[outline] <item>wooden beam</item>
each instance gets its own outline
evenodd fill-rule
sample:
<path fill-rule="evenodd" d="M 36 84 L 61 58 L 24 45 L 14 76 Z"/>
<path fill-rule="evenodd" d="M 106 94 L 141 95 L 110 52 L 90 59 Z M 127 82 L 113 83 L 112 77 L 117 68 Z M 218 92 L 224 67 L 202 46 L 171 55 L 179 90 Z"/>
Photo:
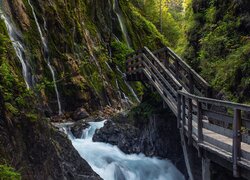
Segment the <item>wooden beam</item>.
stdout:
<path fill-rule="evenodd" d="M 202 105 L 197 99 L 197 113 L 198 123 L 197 121 L 198 125 L 198 143 L 202 143 L 203 141 L 203 134 L 202 127 L 203 129 L 202 114 Z"/>
<path fill-rule="evenodd" d="M 185 123 L 186 119 L 185 121 L 186 117 L 186 106 L 185 97 L 186 96 L 182 95 L 182 125 L 184 128 L 185 125 Z"/>
<path fill-rule="evenodd" d="M 241 111 L 239 109 L 235 109 L 234 112 L 233 130 L 233 153 L 232 157 L 233 161 L 233 173 L 234 177 L 240 177 L 240 174 L 238 164 L 239 159 L 240 160 L 241 142 Z"/>
<path fill-rule="evenodd" d="M 192 118 L 193 112 L 192 114 L 193 109 L 192 104 L 192 100 L 190 97 L 188 100 L 188 144 L 191 145 L 192 143 Z"/>
<path fill-rule="evenodd" d="M 181 96 L 179 93 L 177 96 L 177 114 L 178 112 L 177 117 L 177 128 L 180 128 L 181 114 Z"/>
<path fill-rule="evenodd" d="M 197 99 L 201 102 L 203 103 L 207 103 L 212 105 L 225 107 L 230 108 L 236 109 L 235 108 L 242 110 L 243 111 L 245 111 L 250 112 L 250 105 L 243 104 L 231 102 L 230 101 L 226 101 L 215 99 L 209 98 L 198 96 L 188 93 L 184 91 L 177 91 L 181 94 L 187 97 L 188 98 Z"/>

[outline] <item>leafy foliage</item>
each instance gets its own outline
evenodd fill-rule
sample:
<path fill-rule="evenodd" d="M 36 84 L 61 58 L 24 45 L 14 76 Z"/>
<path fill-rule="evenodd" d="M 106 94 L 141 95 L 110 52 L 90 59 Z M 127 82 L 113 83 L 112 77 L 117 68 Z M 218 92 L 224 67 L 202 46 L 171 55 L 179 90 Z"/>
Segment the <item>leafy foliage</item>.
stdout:
<path fill-rule="evenodd" d="M 249 1 L 227 1 L 223 2 L 219 0 L 211 0 L 205 2 L 201 0 L 188 0 L 186 8 L 186 23 L 190 25 L 186 25 L 187 36 L 187 40 L 182 47 L 182 54 L 192 67 L 201 73 L 204 78 L 209 81 L 216 90 L 222 92 L 231 100 L 242 102 L 250 102 L 249 85 L 249 71 L 250 53 L 249 24 L 245 22 L 247 18 L 250 19 L 246 6 L 250 6 Z"/>
<path fill-rule="evenodd" d="M 15 172 L 15 170 L 11 167 L 4 165 L 0 165 L 0 179 L 3 180 L 19 180 L 21 179 L 21 175 L 19 173 Z"/>

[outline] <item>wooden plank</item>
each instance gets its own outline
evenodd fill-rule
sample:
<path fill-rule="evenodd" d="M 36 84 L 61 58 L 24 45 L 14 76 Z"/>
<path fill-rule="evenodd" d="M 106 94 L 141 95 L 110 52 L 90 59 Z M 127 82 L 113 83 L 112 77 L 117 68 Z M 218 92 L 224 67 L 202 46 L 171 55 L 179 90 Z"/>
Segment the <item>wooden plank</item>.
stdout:
<path fill-rule="evenodd" d="M 154 67 L 151 61 L 150 63 L 150 61 L 144 54 L 143 57 L 145 61 L 144 60 L 143 65 L 149 69 L 149 67 L 150 65 L 150 68 L 151 66 L 154 71 L 160 78 L 164 83 L 171 91 L 175 96 L 176 97 L 177 97 L 177 93 L 176 91 L 169 83 L 164 77 L 158 70 L 159 69 L 155 68 L 155 65 Z M 146 61 L 149 65 L 149 66 L 146 64 Z"/>
<path fill-rule="evenodd" d="M 167 48 L 169 52 L 169 54 L 170 54 L 176 59 L 180 62 L 181 65 L 184 65 L 182 66 L 188 70 L 192 70 L 191 71 L 194 76 L 194 78 L 195 78 L 199 79 L 197 80 L 201 82 L 206 86 L 211 86 L 197 73 L 184 61 L 176 54 L 169 48 L 167 46 Z"/>
<path fill-rule="evenodd" d="M 163 86 L 161 82 L 158 78 L 151 70 L 145 62 L 143 62 L 145 67 L 149 73 L 151 77 L 151 79 L 155 82 L 156 80 L 158 84 L 162 86 L 159 88 L 161 88 L 163 92 L 161 92 L 165 95 L 164 93 L 166 93 L 167 97 L 173 102 L 175 102 L 175 99 L 173 95 L 171 95 L 171 93 L 164 87 L 166 86 Z"/>
<path fill-rule="evenodd" d="M 190 93 L 183 91 L 177 91 L 181 94 L 189 98 L 196 99 L 198 99 L 200 102 L 209 104 L 217 106 L 221 106 L 223 107 L 235 109 L 235 108 L 245 111 L 250 112 L 250 106 L 245 104 L 241 104 L 228 101 L 219 100 L 210 98 L 202 97 L 190 94 Z"/>
<path fill-rule="evenodd" d="M 165 68 L 163 64 L 159 62 L 159 61 L 151 52 L 147 47 L 144 47 L 144 52 L 151 57 L 154 62 L 162 69 L 164 73 L 168 75 L 170 79 L 171 78 L 172 79 L 175 85 L 178 89 L 181 89 L 182 87 L 181 85 L 169 71 Z"/>
<path fill-rule="evenodd" d="M 225 114 L 223 113 L 210 110 L 203 110 L 203 115 L 207 116 L 209 120 L 210 119 L 215 120 L 227 123 L 230 124 L 228 123 L 232 124 L 233 122 L 233 117 L 227 114 Z"/>
<path fill-rule="evenodd" d="M 168 105 L 169 107 L 176 116 L 177 116 L 177 109 L 176 105 L 171 102 L 162 92 L 162 91 L 152 79 L 149 73 L 146 69 L 143 69 L 143 70 L 145 74 L 148 78 L 149 80 L 156 89 L 163 99 Z"/>

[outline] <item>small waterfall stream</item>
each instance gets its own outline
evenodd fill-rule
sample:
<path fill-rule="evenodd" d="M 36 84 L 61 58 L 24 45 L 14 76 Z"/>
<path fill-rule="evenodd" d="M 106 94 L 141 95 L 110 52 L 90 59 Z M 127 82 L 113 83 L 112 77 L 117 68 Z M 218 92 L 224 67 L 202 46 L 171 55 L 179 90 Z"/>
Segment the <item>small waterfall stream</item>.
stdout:
<path fill-rule="evenodd" d="M 121 28 L 123 35 L 124 38 L 128 47 L 132 47 L 130 45 L 130 41 L 127 29 L 125 24 L 124 21 L 121 10 L 120 9 L 118 0 L 113 0 L 113 10 L 116 14 Z"/>
<path fill-rule="evenodd" d="M 96 130 L 104 126 L 104 121 L 100 122 L 89 122 L 90 127 L 84 130 L 81 139 L 76 139 L 72 134 L 69 127 L 64 126 L 61 130 L 67 134 L 72 143 L 75 148 L 79 153 L 83 159 L 85 159 L 96 173 L 100 175 L 104 180 L 184 180 L 184 176 L 178 171 L 170 161 L 165 160 L 161 160 L 155 157 L 151 158 L 147 157 L 142 154 L 133 154 L 129 155 L 125 154 L 116 146 L 104 143 L 98 142 L 93 142 L 92 139 Z"/>
<path fill-rule="evenodd" d="M 29 68 L 27 60 L 25 58 L 25 51 L 24 47 L 21 42 L 20 39 L 21 39 L 20 35 L 11 23 L 11 22 L 4 14 L 0 8 L 0 16 L 1 18 L 4 22 L 6 26 L 8 33 L 9 37 L 11 41 L 16 54 L 21 64 L 22 68 L 22 72 L 25 83 L 27 87 L 27 89 L 30 89 L 32 85 L 32 77 L 29 71 Z"/>
<path fill-rule="evenodd" d="M 116 67 L 117 71 L 121 74 L 124 80 L 124 82 L 128 88 L 135 98 L 138 103 L 140 103 L 140 101 L 138 97 L 131 86 L 130 86 L 126 80 L 126 74 L 121 71 L 117 65 Z"/>
<path fill-rule="evenodd" d="M 44 53 L 46 62 L 51 73 L 56 94 L 58 107 L 58 112 L 60 116 L 62 113 L 62 111 L 60 97 L 56 82 L 55 72 L 53 67 L 50 62 L 49 55 L 49 51 L 48 46 L 46 40 L 46 39 L 43 34 L 39 23 L 37 19 L 37 17 L 35 13 L 34 8 L 31 3 L 30 0 L 28 0 L 28 2 L 32 10 L 33 15 L 39 32 L 39 33 L 42 41 Z M 46 26 L 46 24 L 45 19 L 44 22 L 44 26 Z M 46 27 L 44 28 L 47 29 Z"/>

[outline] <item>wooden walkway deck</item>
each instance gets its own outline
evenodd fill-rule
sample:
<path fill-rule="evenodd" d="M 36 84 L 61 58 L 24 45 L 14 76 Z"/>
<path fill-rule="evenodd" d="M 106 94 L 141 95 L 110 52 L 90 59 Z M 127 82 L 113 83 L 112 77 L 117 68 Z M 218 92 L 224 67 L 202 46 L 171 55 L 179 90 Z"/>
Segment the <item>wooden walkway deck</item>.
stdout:
<path fill-rule="evenodd" d="M 231 169 L 235 177 L 244 177 L 250 180 L 250 138 L 249 134 L 250 126 L 250 117 L 249 119 L 250 106 L 231 102 L 214 99 L 212 90 L 210 85 L 168 47 L 163 48 L 156 51 L 152 52 L 146 47 L 145 47 L 127 56 L 126 67 L 127 81 L 142 81 L 149 84 L 155 88 L 165 102 L 177 117 L 177 125 L 182 133 L 188 138 L 188 144 L 192 144 L 200 151 L 205 150 L 222 158 L 231 164 Z"/>

